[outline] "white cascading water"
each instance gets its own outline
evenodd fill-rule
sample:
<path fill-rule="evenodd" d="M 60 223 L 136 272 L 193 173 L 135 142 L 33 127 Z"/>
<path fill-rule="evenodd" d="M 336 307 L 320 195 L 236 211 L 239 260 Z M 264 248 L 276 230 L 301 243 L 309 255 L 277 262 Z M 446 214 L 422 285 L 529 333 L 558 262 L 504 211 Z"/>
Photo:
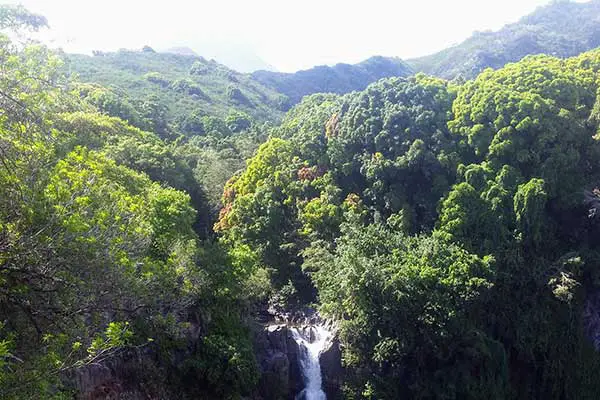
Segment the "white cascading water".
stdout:
<path fill-rule="evenodd" d="M 304 379 L 305 387 L 301 393 L 296 396 L 296 400 L 326 400 L 326 396 L 322 388 L 322 381 L 321 370 L 319 360 L 319 355 L 325 348 L 331 338 L 331 334 L 322 327 L 318 326 L 309 326 L 302 328 L 290 328 L 294 339 L 299 346 L 300 352 L 300 362 Z"/>

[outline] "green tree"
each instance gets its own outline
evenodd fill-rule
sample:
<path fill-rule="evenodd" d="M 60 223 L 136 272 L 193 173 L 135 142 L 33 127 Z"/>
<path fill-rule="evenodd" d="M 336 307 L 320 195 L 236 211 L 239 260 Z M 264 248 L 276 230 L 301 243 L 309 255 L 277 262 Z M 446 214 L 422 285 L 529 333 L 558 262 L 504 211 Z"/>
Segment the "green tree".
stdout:
<path fill-rule="evenodd" d="M 14 31 L 22 29 L 27 29 L 35 31 L 48 26 L 48 22 L 45 17 L 31 12 L 21 5 L 5 5 L 0 6 L 0 29 Z"/>
<path fill-rule="evenodd" d="M 469 317 L 478 307 L 479 299 L 491 286 L 493 258 L 476 256 L 451 243 L 425 236 L 408 237 L 401 233 L 391 231 L 380 225 L 363 226 L 354 222 L 342 226 L 343 235 L 337 242 L 334 250 L 319 249 L 318 243 L 307 254 L 306 267 L 314 271 L 312 276 L 319 292 L 322 313 L 338 321 L 341 339 L 344 344 L 344 359 L 348 367 L 358 367 L 350 377 L 348 396 L 384 399 L 405 398 L 503 398 L 508 392 L 507 369 L 503 347 L 478 329 Z"/>

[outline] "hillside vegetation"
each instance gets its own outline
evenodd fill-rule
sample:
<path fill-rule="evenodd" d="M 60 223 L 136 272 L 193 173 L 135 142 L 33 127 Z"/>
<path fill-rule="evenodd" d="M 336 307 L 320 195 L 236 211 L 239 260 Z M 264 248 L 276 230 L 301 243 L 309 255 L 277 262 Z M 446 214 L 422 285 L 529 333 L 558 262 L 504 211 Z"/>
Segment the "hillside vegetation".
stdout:
<path fill-rule="evenodd" d="M 529 57 L 496 71 L 489 70 L 461 86 L 424 75 L 383 80 L 356 94 L 310 96 L 288 114 L 274 137 L 262 145 L 244 172 L 234 177 L 225 188 L 223 209 L 216 227 L 232 256 L 247 248 L 261 264 L 272 270 L 271 283 L 288 308 L 309 300 L 317 301 L 322 314 L 338 322 L 348 374 L 345 394 L 347 398 L 476 399 L 594 399 L 600 391 L 599 354 L 593 346 L 597 331 L 596 293 L 600 251 L 597 217 L 600 148 L 598 122 L 600 51 L 565 60 L 546 56 Z"/>
<path fill-rule="evenodd" d="M 167 398 L 232 398 L 251 393 L 258 379 L 248 326 L 244 316 L 250 306 L 265 296 L 267 272 L 245 264 L 234 265 L 208 233 L 211 212 L 189 154 L 154 133 L 139 129 L 118 118 L 103 114 L 94 105 L 95 97 L 81 97 L 81 83 L 68 80 L 61 57 L 35 43 L 13 43 L 3 34 L 0 38 L 0 192 L 0 399 L 67 399 L 77 395 L 78 376 L 92 376 L 108 363 L 122 362 L 125 376 L 133 376 L 118 391 Z M 46 24 L 45 19 L 19 7 L 0 6 L 0 28 L 35 29 Z M 116 388 L 104 387 L 88 396 L 114 397 Z M 127 359 L 136 361 L 127 367 Z"/>
<path fill-rule="evenodd" d="M 257 109 L 222 101 L 223 110 L 185 111 L 189 100 L 208 107 L 226 78 L 210 78 L 224 67 L 198 58 L 154 53 L 150 50 L 65 59 L 42 45 L 0 35 L 0 399 L 145 398 L 176 399 L 263 399 L 261 365 L 252 342 L 265 314 L 315 308 L 336 327 L 345 367 L 339 378 L 344 399 L 485 399 L 596 400 L 600 388 L 600 49 L 564 59 L 547 55 L 533 55 L 495 70 L 487 69 L 466 83 L 422 74 L 382 79 L 357 92 L 310 94 L 284 114 L 258 98 L 276 99 L 283 95 L 256 85 L 251 76 L 235 74 L 241 92 Z M 0 6 L 0 29 L 21 32 L 46 26 L 46 19 L 20 7 Z M 76 63 L 97 74 L 105 68 L 105 84 L 81 81 L 71 74 Z M 111 385 L 84 394 L 82 386 L 109 369 Z M 191 99 L 202 79 L 207 79 L 207 100 Z M 282 115 L 281 123 L 267 123 L 258 111 Z M 207 66 L 209 75 L 189 73 Z"/>
<path fill-rule="evenodd" d="M 185 125 L 190 115 L 217 117 L 223 120 L 232 113 L 243 112 L 259 122 L 278 122 L 286 110 L 301 100 L 303 96 L 321 92 L 344 93 L 363 89 L 369 84 L 383 77 L 410 75 L 411 69 L 399 59 L 375 57 L 355 65 L 339 64 L 333 67 L 324 66 L 289 74 L 263 71 L 247 74 L 238 73 L 212 60 L 208 61 L 199 56 L 169 53 L 158 53 L 147 47 L 140 51 L 121 50 L 115 53 L 96 52 L 95 56 L 75 55 L 66 55 L 68 72 L 74 73 L 83 82 L 99 84 L 113 90 L 116 95 L 131 103 L 141 103 L 137 108 L 141 108 L 144 101 L 158 102 L 165 109 L 166 120 L 185 134 L 197 134 Z"/>
<path fill-rule="evenodd" d="M 497 69 L 510 62 L 518 61 L 527 55 L 546 54 L 561 57 L 571 57 L 600 46 L 600 1 L 592 0 L 584 3 L 565 1 L 556 1 L 535 11 L 517 22 L 506 26 L 497 32 L 478 32 L 460 44 L 431 55 L 406 61 L 414 70 L 449 79 L 460 77 L 471 79 L 488 67 Z"/>
<path fill-rule="evenodd" d="M 304 96 L 316 93 L 333 93 L 342 94 L 365 89 L 367 85 L 382 78 L 391 77 L 404 77 L 412 74 L 411 68 L 399 58 L 390 58 L 378 56 L 370 58 L 360 63 L 353 65 L 340 63 L 333 66 L 319 66 L 306 70 L 299 71 L 295 73 L 283 73 L 267 71 L 257 71 L 252 74 L 253 78 L 267 86 L 272 88 L 285 95 L 290 99 L 290 104 L 297 104 Z"/>
<path fill-rule="evenodd" d="M 83 82 L 97 83 L 110 88 L 132 100 L 142 101 L 154 95 L 166 108 L 167 119 L 176 123 L 193 113 L 224 118 L 233 110 L 242 111 L 260 121 L 277 121 L 282 115 L 288 101 L 286 97 L 252 79 L 247 75 L 236 72 L 214 61 L 208 61 L 201 57 L 196 56 L 168 53 L 158 53 L 149 48 L 141 51 L 132 51 L 124 50 L 114 53 L 98 53 L 94 56 L 76 55 L 66 55 L 68 71 L 78 75 L 79 80 Z"/>

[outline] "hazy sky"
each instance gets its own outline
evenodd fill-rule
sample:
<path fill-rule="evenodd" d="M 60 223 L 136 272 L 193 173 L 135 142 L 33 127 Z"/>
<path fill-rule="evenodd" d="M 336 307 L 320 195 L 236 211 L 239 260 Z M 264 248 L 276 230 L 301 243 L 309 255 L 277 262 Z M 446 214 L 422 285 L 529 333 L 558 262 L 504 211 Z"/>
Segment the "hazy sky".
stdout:
<path fill-rule="evenodd" d="M 293 71 L 321 64 L 330 64 L 338 62 L 357 62 L 373 55 L 397 56 L 407 58 L 428 54 L 464 40 L 475 30 L 497 29 L 532 11 L 550 0 L 271 0 L 167 0 L 15 0 L 2 3 L 21 3 L 31 10 L 44 14 L 51 24 L 51 32 L 45 35 L 66 51 L 90 53 L 92 49 L 115 50 L 119 48 L 139 48 L 147 44 L 158 49 L 174 46 L 188 46 L 201 53 L 203 47 L 217 46 L 247 49 L 282 71 Z"/>

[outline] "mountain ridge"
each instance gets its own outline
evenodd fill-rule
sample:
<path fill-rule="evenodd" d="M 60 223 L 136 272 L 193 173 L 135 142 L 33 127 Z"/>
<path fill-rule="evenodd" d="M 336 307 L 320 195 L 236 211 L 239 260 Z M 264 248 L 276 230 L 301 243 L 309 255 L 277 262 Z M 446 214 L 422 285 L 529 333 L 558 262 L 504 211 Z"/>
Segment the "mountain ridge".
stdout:
<path fill-rule="evenodd" d="M 291 73 L 263 71 L 256 71 L 252 73 L 252 77 L 263 84 L 271 87 L 288 96 L 292 103 L 298 103 L 305 95 L 321 92 L 328 92 L 340 94 L 363 89 L 369 84 L 383 78 L 398 76 L 407 76 L 412 74 L 412 68 L 401 59 L 397 57 L 373 56 L 356 64 L 338 63 L 332 66 L 321 65 Z"/>
<path fill-rule="evenodd" d="M 214 60 L 209 60 L 199 55 L 177 50 L 156 52 L 148 46 L 141 50 L 123 50 L 107 53 L 99 52 L 92 56 L 77 54 L 65 54 L 68 67 L 83 82 L 118 88 L 134 99 L 140 99 L 155 95 L 168 107 L 168 119 L 172 122 L 183 119 L 193 113 L 224 118 L 231 112 L 242 111 L 258 121 L 278 122 L 286 111 L 299 102 L 304 96 L 321 92 L 328 92 L 341 94 L 362 89 L 381 78 L 411 75 L 412 71 L 402 59 L 376 56 L 357 64 L 337 64 L 333 67 L 321 66 L 294 73 L 273 72 L 264 70 L 249 74 L 238 72 Z"/>
<path fill-rule="evenodd" d="M 513 23 L 506 25 L 498 31 L 475 32 L 472 36 L 458 44 L 426 56 L 405 60 L 414 70 L 447 79 L 452 79 L 460 76 L 467 79 L 473 78 L 484 69 L 489 67 L 497 69 L 509 63 L 518 61 L 528 55 L 543 54 L 557 56 L 561 58 L 571 57 L 600 46 L 600 1 L 594 0 L 584 3 L 567 1 L 554 1 L 546 6 L 538 7 L 535 11 Z"/>

